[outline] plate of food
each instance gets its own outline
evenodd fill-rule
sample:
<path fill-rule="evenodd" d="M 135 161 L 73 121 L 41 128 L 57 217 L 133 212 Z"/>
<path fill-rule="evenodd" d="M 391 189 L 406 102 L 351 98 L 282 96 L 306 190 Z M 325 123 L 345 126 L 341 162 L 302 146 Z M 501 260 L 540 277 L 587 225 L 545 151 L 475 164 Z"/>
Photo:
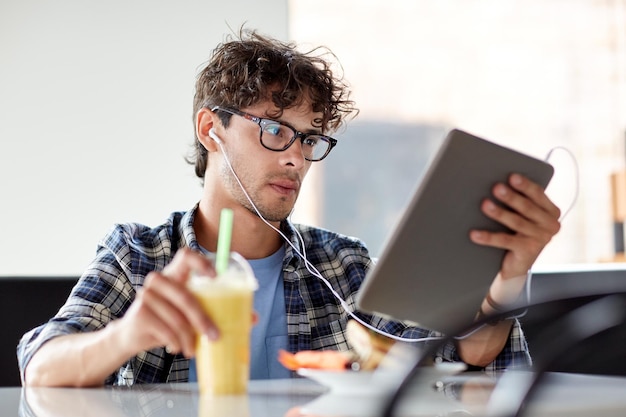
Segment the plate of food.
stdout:
<path fill-rule="evenodd" d="M 347 331 L 348 341 L 354 350 L 348 352 L 332 351 L 302 351 L 295 353 L 280 351 L 278 361 L 289 369 L 294 370 L 299 374 L 329 388 L 332 393 L 345 395 L 384 394 L 394 389 L 400 384 L 415 361 L 415 351 L 404 344 L 397 343 L 392 339 L 377 334 L 354 321 L 349 321 Z M 421 366 L 416 378 L 421 381 L 425 379 L 434 383 L 443 378 L 464 371 L 466 367 L 465 363 L 453 362 L 441 362 Z"/>
<path fill-rule="evenodd" d="M 297 369 L 298 374 L 327 387 L 333 394 L 350 395 L 378 395 L 387 393 L 397 388 L 407 373 L 396 370 L 382 370 L 364 371 L 342 370 L 329 370 L 305 368 Z M 462 363 L 442 363 L 421 367 L 415 378 L 421 381 L 425 379 L 431 383 L 419 385 L 430 387 L 439 380 L 463 371 L 467 367 Z"/>

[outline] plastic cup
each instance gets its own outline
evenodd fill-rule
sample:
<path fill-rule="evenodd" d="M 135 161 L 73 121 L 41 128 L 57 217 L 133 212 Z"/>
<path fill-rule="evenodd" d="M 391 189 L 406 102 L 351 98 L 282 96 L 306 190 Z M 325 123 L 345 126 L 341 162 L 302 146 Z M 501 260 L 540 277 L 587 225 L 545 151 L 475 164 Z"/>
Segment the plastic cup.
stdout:
<path fill-rule="evenodd" d="M 258 285 L 251 267 L 245 259 L 237 253 L 230 253 L 227 269 L 215 278 L 192 274 L 187 286 L 198 299 L 207 313 L 218 327 L 221 336 L 215 341 L 210 341 L 206 335 L 198 335 L 196 342 L 196 366 L 200 394 L 229 395 L 239 395 L 247 392 L 250 368 L 250 336 L 252 324 L 253 302 L 253 294 Z"/>

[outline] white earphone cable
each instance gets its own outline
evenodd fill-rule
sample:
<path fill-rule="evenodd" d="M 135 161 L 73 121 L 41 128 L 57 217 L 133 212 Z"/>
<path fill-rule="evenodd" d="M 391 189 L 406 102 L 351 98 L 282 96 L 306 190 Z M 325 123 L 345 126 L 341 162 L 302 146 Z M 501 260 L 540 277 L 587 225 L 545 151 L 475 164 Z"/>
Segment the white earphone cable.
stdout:
<path fill-rule="evenodd" d="M 562 221 L 570 212 L 572 210 L 578 199 L 579 193 L 580 184 L 579 177 L 579 169 L 578 164 L 576 158 L 572 152 L 567 148 L 563 146 L 558 146 L 551 148 L 545 158 L 546 163 L 549 160 L 555 150 L 563 150 L 569 155 L 572 160 L 574 169 L 574 177 L 575 184 L 574 195 L 570 204 L 566 210 L 561 214 L 559 221 Z"/>
<path fill-rule="evenodd" d="M 343 308 L 351 317 L 364 326 L 371 330 L 395 340 L 407 342 L 422 342 L 443 339 L 438 336 L 419 338 L 405 338 L 385 332 L 375 327 L 364 321 L 355 314 L 347 303 L 335 290 L 332 286 L 306 257 L 282 232 L 266 220 L 260 212 L 246 190 L 235 171 L 230 161 L 220 140 L 216 140 L 222 151 L 225 160 L 228 166 L 239 186 L 257 214 L 263 222 L 278 233 L 293 249 L 304 262 L 308 271 L 323 282 L 340 303 Z M 303 248 L 303 252 L 305 252 L 303 239 L 299 232 L 294 228 Z"/>
<path fill-rule="evenodd" d="M 406 342 L 421 342 L 444 339 L 439 336 L 417 338 L 405 338 L 388 333 L 369 324 L 358 317 L 347 303 L 336 291 L 332 286 L 306 257 L 306 251 L 304 241 L 297 229 L 294 229 L 302 247 L 302 252 L 278 229 L 266 220 L 260 212 L 254 202 L 249 195 L 235 171 L 228 157 L 221 140 L 216 136 L 214 132 L 210 132 L 210 136 L 214 138 L 222 151 L 224 159 L 238 184 L 247 199 L 261 220 L 280 235 L 286 243 L 290 245 L 295 252 L 305 263 L 306 268 L 311 274 L 319 279 L 325 284 L 347 313 L 360 324 L 373 331 L 396 340 Z M 560 221 L 568 214 L 573 207 L 578 197 L 578 167 L 575 159 L 571 152 L 567 148 L 561 147 L 556 147 L 551 149 L 545 159 L 547 161 L 555 149 L 561 149 L 567 151 L 574 160 L 576 185 L 575 194 L 572 203 L 562 215 Z M 530 303 L 531 297 L 531 289 L 532 275 L 529 270 L 526 282 L 525 289 L 528 303 Z M 486 325 L 482 325 L 463 335 L 455 337 L 458 341 L 470 336 L 484 327 Z M 526 313 L 525 310 L 522 314 L 509 317 L 511 319 L 523 317 Z"/>

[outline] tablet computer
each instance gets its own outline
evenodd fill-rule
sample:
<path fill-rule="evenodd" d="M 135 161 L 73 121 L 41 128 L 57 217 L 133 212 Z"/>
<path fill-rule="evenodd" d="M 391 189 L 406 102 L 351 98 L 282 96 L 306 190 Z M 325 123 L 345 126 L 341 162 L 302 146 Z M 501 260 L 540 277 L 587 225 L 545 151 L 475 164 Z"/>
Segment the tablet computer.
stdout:
<path fill-rule="evenodd" d="M 413 321 L 421 327 L 446 333 L 471 323 L 501 265 L 505 250 L 474 244 L 469 238 L 470 229 L 507 231 L 506 227 L 486 217 L 479 208 L 484 198 L 493 198 L 491 190 L 496 182 L 506 183 L 510 173 L 520 173 L 545 188 L 554 174 L 553 167 L 546 162 L 459 130 L 455 129 L 449 133 L 432 159 L 404 212 L 384 246 L 378 261 L 366 276 L 357 296 L 357 307 L 364 312 L 373 312 L 396 319 Z"/>

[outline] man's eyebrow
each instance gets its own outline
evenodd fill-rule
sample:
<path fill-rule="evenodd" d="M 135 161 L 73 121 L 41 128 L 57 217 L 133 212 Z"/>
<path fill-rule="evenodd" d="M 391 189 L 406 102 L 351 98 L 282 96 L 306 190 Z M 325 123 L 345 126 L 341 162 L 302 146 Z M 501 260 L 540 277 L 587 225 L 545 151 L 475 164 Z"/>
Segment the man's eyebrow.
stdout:
<path fill-rule="evenodd" d="M 295 129 L 299 132 L 306 134 L 323 135 L 323 133 L 321 129 L 317 128 L 308 128 L 308 129 L 301 131 L 297 129 Z"/>
<path fill-rule="evenodd" d="M 316 127 L 307 128 L 306 130 L 300 130 L 287 121 L 273 118 L 268 116 L 264 118 L 271 120 L 276 121 L 293 129 L 299 132 L 308 134 L 312 134 L 323 135 L 323 131 L 322 131 L 321 127 L 316 128 Z"/>

